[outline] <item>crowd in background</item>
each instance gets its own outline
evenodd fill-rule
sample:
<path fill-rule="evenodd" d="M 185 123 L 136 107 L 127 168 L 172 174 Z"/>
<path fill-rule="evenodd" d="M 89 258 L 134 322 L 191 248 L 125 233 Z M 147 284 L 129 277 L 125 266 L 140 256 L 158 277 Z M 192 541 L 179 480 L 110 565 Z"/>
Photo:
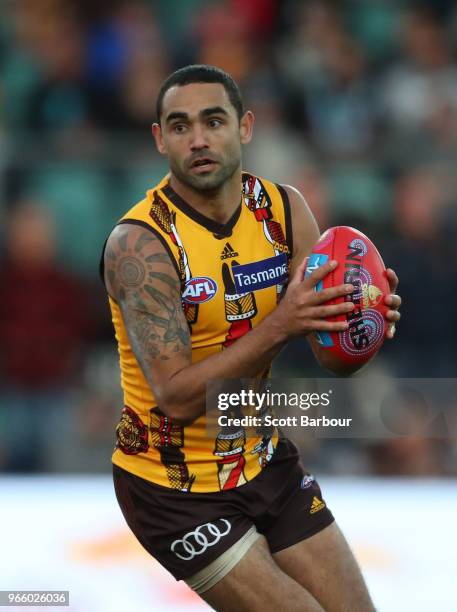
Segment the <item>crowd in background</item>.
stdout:
<path fill-rule="evenodd" d="M 155 151 L 150 132 L 159 85 L 172 70 L 190 63 L 212 63 L 230 72 L 242 89 L 246 106 L 256 114 L 255 138 L 244 152 L 244 168 L 272 180 L 295 185 L 303 192 L 322 229 L 339 224 L 355 226 L 373 238 L 385 260 L 400 275 L 403 315 L 395 341 L 384 347 L 372 367 L 401 378 L 455 377 L 457 347 L 457 172 L 457 8 L 452 0 L 348 0 L 337 2 L 286 0 L 2 0 L 0 14 L 0 470 L 18 472 L 108 470 L 115 425 L 121 406 L 117 358 L 105 295 L 98 276 L 98 260 L 104 240 L 117 219 L 167 172 L 166 160 Z M 456 440 L 416 436 L 386 440 L 307 440 L 302 444 L 307 464 L 332 472 L 391 474 L 457 474 Z M 285 377 L 322 376 L 303 342 L 292 342 L 276 362 L 276 374 Z"/>

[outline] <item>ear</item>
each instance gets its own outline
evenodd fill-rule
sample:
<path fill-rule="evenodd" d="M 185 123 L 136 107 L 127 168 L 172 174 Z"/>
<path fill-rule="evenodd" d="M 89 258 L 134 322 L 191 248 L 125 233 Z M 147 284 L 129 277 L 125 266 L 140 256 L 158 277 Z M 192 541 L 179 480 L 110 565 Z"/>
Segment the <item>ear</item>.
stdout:
<path fill-rule="evenodd" d="M 247 144 L 251 141 L 253 132 L 254 120 L 254 116 L 251 111 L 247 111 L 243 116 L 240 121 L 240 138 L 241 144 Z"/>
<path fill-rule="evenodd" d="M 166 148 L 164 142 L 160 124 L 158 123 L 153 123 L 151 128 L 152 130 L 153 137 L 154 137 L 157 149 L 162 155 L 166 155 Z"/>

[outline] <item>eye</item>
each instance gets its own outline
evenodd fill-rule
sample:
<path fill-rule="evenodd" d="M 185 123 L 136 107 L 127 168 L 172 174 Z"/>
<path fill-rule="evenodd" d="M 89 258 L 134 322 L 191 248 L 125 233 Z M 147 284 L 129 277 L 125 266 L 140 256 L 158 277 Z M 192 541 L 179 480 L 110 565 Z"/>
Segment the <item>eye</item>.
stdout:
<path fill-rule="evenodd" d="M 210 127 L 215 128 L 220 127 L 218 126 L 222 125 L 222 120 L 221 120 L 217 118 L 211 118 L 213 119 L 209 119 L 208 124 Z"/>
<path fill-rule="evenodd" d="M 175 124 L 172 128 L 175 133 L 184 133 L 187 128 L 188 127 L 184 124 L 180 123 L 179 124 Z"/>

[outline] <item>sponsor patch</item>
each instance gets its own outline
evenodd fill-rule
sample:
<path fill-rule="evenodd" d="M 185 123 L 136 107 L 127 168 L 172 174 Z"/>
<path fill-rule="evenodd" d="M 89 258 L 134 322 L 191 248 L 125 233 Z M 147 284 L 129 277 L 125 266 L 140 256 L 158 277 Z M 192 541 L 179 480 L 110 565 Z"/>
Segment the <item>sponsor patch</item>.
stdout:
<path fill-rule="evenodd" d="M 303 477 L 300 485 L 301 489 L 306 489 L 312 486 L 312 485 L 314 481 L 314 476 L 310 474 L 303 476 Z"/>
<path fill-rule="evenodd" d="M 187 281 L 182 296 L 183 301 L 192 304 L 197 304 L 206 302 L 213 298 L 217 291 L 217 285 L 215 281 L 208 277 L 195 277 Z"/>
<path fill-rule="evenodd" d="M 325 503 L 316 496 L 314 496 L 311 506 L 310 510 L 310 514 L 313 514 L 325 508 Z"/>
<path fill-rule="evenodd" d="M 196 556 L 205 553 L 207 549 L 219 543 L 220 539 L 228 534 L 231 529 L 231 524 L 226 518 L 221 518 L 213 523 L 209 522 L 199 526 L 194 530 L 185 534 L 183 538 L 173 541 L 170 548 L 173 553 L 179 558 L 186 561 L 190 561 Z"/>
<path fill-rule="evenodd" d="M 287 260 L 287 256 L 284 252 L 273 257 L 248 264 L 233 266 L 232 271 L 236 289 L 238 293 L 250 292 L 280 284 L 284 284 L 287 280 L 288 271 Z"/>
<path fill-rule="evenodd" d="M 240 256 L 239 255 L 239 253 L 234 250 L 228 241 L 221 253 L 220 258 L 222 260 Z"/>

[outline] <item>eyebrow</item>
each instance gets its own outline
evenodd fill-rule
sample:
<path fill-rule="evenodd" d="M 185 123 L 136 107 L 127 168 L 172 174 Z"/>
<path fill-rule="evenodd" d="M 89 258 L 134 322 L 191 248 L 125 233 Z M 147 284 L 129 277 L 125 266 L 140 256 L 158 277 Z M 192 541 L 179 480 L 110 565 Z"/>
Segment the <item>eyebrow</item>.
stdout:
<path fill-rule="evenodd" d="M 214 106 L 216 107 L 212 107 L 204 109 L 200 112 L 200 116 L 207 116 L 215 114 L 219 114 L 228 115 L 227 111 L 223 108 L 219 106 Z"/>
<path fill-rule="evenodd" d="M 188 119 L 188 114 L 184 112 L 172 112 L 167 116 L 166 121 L 168 123 L 176 119 L 184 119 L 184 120 Z"/>
<path fill-rule="evenodd" d="M 207 117 L 211 115 L 217 114 L 221 114 L 227 116 L 228 116 L 228 112 L 223 108 L 219 106 L 214 106 L 216 107 L 212 107 L 204 109 L 199 113 L 200 117 Z M 188 113 L 179 111 L 175 111 L 170 113 L 166 118 L 166 122 L 168 123 L 174 120 L 188 120 L 189 118 Z"/>

